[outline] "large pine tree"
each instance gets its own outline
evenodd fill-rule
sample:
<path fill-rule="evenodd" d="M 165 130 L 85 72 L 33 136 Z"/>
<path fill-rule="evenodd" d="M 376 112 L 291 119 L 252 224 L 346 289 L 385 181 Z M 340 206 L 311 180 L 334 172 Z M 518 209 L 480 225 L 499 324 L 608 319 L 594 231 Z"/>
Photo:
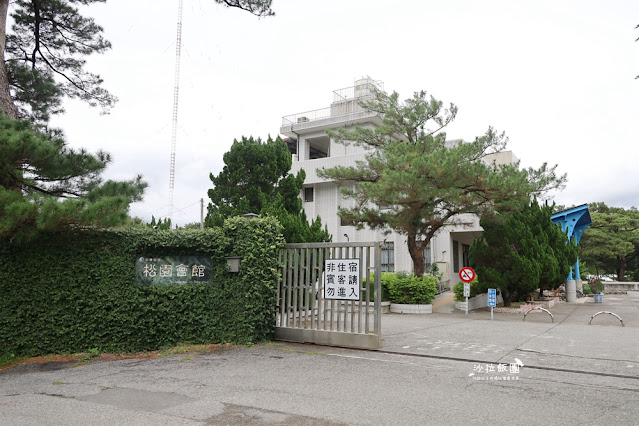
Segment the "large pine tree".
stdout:
<path fill-rule="evenodd" d="M 521 170 L 515 165 L 502 165 L 486 164 L 481 158 L 505 149 L 507 138 L 491 128 L 482 136 L 469 143 L 448 143 L 443 129 L 455 119 L 457 108 L 452 104 L 447 109 L 442 102 L 427 96 L 425 91 L 416 92 L 413 97 L 401 102 L 397 93 L 389 94 L 376 90 L 373 99 L 359 103 L 366 110 L 379 114 L 383 123 L 374 129 L 361 127 L 343 128 L 329 133 L 338 143 L 360 145 L 369 149 L 365 159 L 354 166 L 318 170 L 318 175 L 343 185 L 341 193 L 356 200 L 356 206 L 348 209 L 339 208 L 339 216 L 359 227 L 367 226 L 373 229 L 393 230 L 406 236 L 409 253 L 413 261 L 415 274 L 424 274 L 424 250 L 437 231 L 447 226 L 464 223 L 464 214 L 478 214 L 496 207 L 517 209 L 526 204 L 531 194 L 539 194 L 562 185 L 566 178 L 555 176 L 555 167 L 542 166 L 538 169 Z"/>

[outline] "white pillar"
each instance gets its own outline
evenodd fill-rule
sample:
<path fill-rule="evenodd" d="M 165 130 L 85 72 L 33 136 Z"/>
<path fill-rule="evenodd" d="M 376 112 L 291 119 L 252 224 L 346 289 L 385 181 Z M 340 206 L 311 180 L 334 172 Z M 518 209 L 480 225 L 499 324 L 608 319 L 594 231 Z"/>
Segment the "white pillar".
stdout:
<path fill-rule="evenodd" d="M 575 303 L 576 301 L 576 284 L 575 280 L 566 280 L 565 282 L 565 286 L 566 302 L 571 303 Z"/>

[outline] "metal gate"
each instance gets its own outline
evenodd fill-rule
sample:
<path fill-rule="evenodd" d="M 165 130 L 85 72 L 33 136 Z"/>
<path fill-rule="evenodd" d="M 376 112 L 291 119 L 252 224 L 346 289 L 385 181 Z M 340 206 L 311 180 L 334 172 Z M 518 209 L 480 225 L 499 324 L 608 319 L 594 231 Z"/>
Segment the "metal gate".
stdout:
<path fill-rule="evenodd" d="M 277 315 L 275 333 L 275 339 L 298 342 L 305 342 L 326 345 L 362 348 L 382 348 L 381 327 L 381 256 L 382 242 L 354 243 L 306 243 L 288 244 L 280 252 L 280 276 L 277 295 Z M 359 282 L 360 288 L 358 300 L 327 300 L 324 293 L 326 260 L 359 259 Z"/>

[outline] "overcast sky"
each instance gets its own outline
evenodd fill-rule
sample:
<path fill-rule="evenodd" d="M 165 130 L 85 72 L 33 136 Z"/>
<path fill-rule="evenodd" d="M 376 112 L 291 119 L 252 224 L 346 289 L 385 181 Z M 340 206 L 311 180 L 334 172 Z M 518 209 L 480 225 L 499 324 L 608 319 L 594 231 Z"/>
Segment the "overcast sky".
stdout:
<path fill-rule="evenodd" d="M 597 201 L 620 207 L 639 206 L 639 80 L 634 79 L 639 73 L 639 30 L 639 1 L 633 0 L 483 0 L 412 1 L 344 0 L 273 0 L 276 17 L 261 19 L 236 9 L 227 9 L 209 0 L 184 0 L 183 33 L 175 185 L 174 222 L 181 224 L 200 220 L 199 198 L 208 203 L 209 173 L 219 174 L 223 166 L 222 157 L 236 138 L 278 136 L 282 116 L 330 106 L 333 90 L 351 86 L 364 75 L 383 81 L 386 91 L 397 91 L 403 100 L 422 88 L 440 100 L 459 106 L 458 118 L 447 130 L 448 138 L 471 140 L 492 126 L 510 136 L 509 147 L 527 168 L 549 162 L 568 175 L 568 187 L 554 197 L 556 202 L 567 206 Z M 139 173 L 150 183 L 143 202 L 132 205 L 131 214 L 144 220 L 167 215 L 178 0 L 111 0 L 82 9 L 103 27 L 114 48 L 106 54 L 90 58 L 87 68 L 102 75 L 105 87 L 120 99 L 109 116 L 78 102 L 66 102 L 66 114 L 53 122 L 65 130 L 70 146 L 109 151 L 115 160 L 104 176 L 115 179 L 129 179 Z"/>

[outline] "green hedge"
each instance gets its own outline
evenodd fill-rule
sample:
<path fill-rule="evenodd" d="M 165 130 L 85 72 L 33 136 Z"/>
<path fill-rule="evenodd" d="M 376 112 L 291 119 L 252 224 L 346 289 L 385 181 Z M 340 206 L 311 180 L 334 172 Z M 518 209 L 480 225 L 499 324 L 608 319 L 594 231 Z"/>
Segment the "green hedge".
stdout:
<path fill-rule="evenodd" d="M 423 276 L 419 277 L 399 272 L 401 273 L 382 273 L 382 288 L 387 290 L 391 303 L 404 304 L 430 304 L 437 292 L 437 281 L 436 277 L 430 276 Z"/>
<path fill-rule="evenodd" d="M 133 351 L 150 350 L 178 343 L 248 343 L 269 339 L 274 329 L 274 303 L 277 281 L 277 252 L 283 245 L 280 223 L 273 219 L 251 220 L 233 217 L 220 228 L 203 230 L 160 231 L 149 229 L 136 229 L 113 231 L 82 231 L 44 234 L 27 246 L 16 246 L 0 240 L 0 355 L 31 356 L 52 353 L 82 352 L 96 348 L 102 351 Z M 142 256 L 166 256 L 171 255 L 210 255 L 214 263 L 213 284 L 139 287 L 135 283 L 135 258 Z M 233 255 L 243 256 L 240 274 L 228 274 L 225 257 Z"/>
<path fill-rule="evenodd" d="M 381 276 L 382 301 L 388 301 L 399 304 L 430 304 L 435 297 L 437 292 L 437 278 L 433 276 L 426 276 L 418 277 L 402 272 L 383 272 Z M 370 301 L 374 300 L 373 284 L 370 293 Z M 371 281 L 374 282 L 374 274 L 371 274 Z M 364 280 L 364 288 L 366 285 L 366 280 Z"/>

